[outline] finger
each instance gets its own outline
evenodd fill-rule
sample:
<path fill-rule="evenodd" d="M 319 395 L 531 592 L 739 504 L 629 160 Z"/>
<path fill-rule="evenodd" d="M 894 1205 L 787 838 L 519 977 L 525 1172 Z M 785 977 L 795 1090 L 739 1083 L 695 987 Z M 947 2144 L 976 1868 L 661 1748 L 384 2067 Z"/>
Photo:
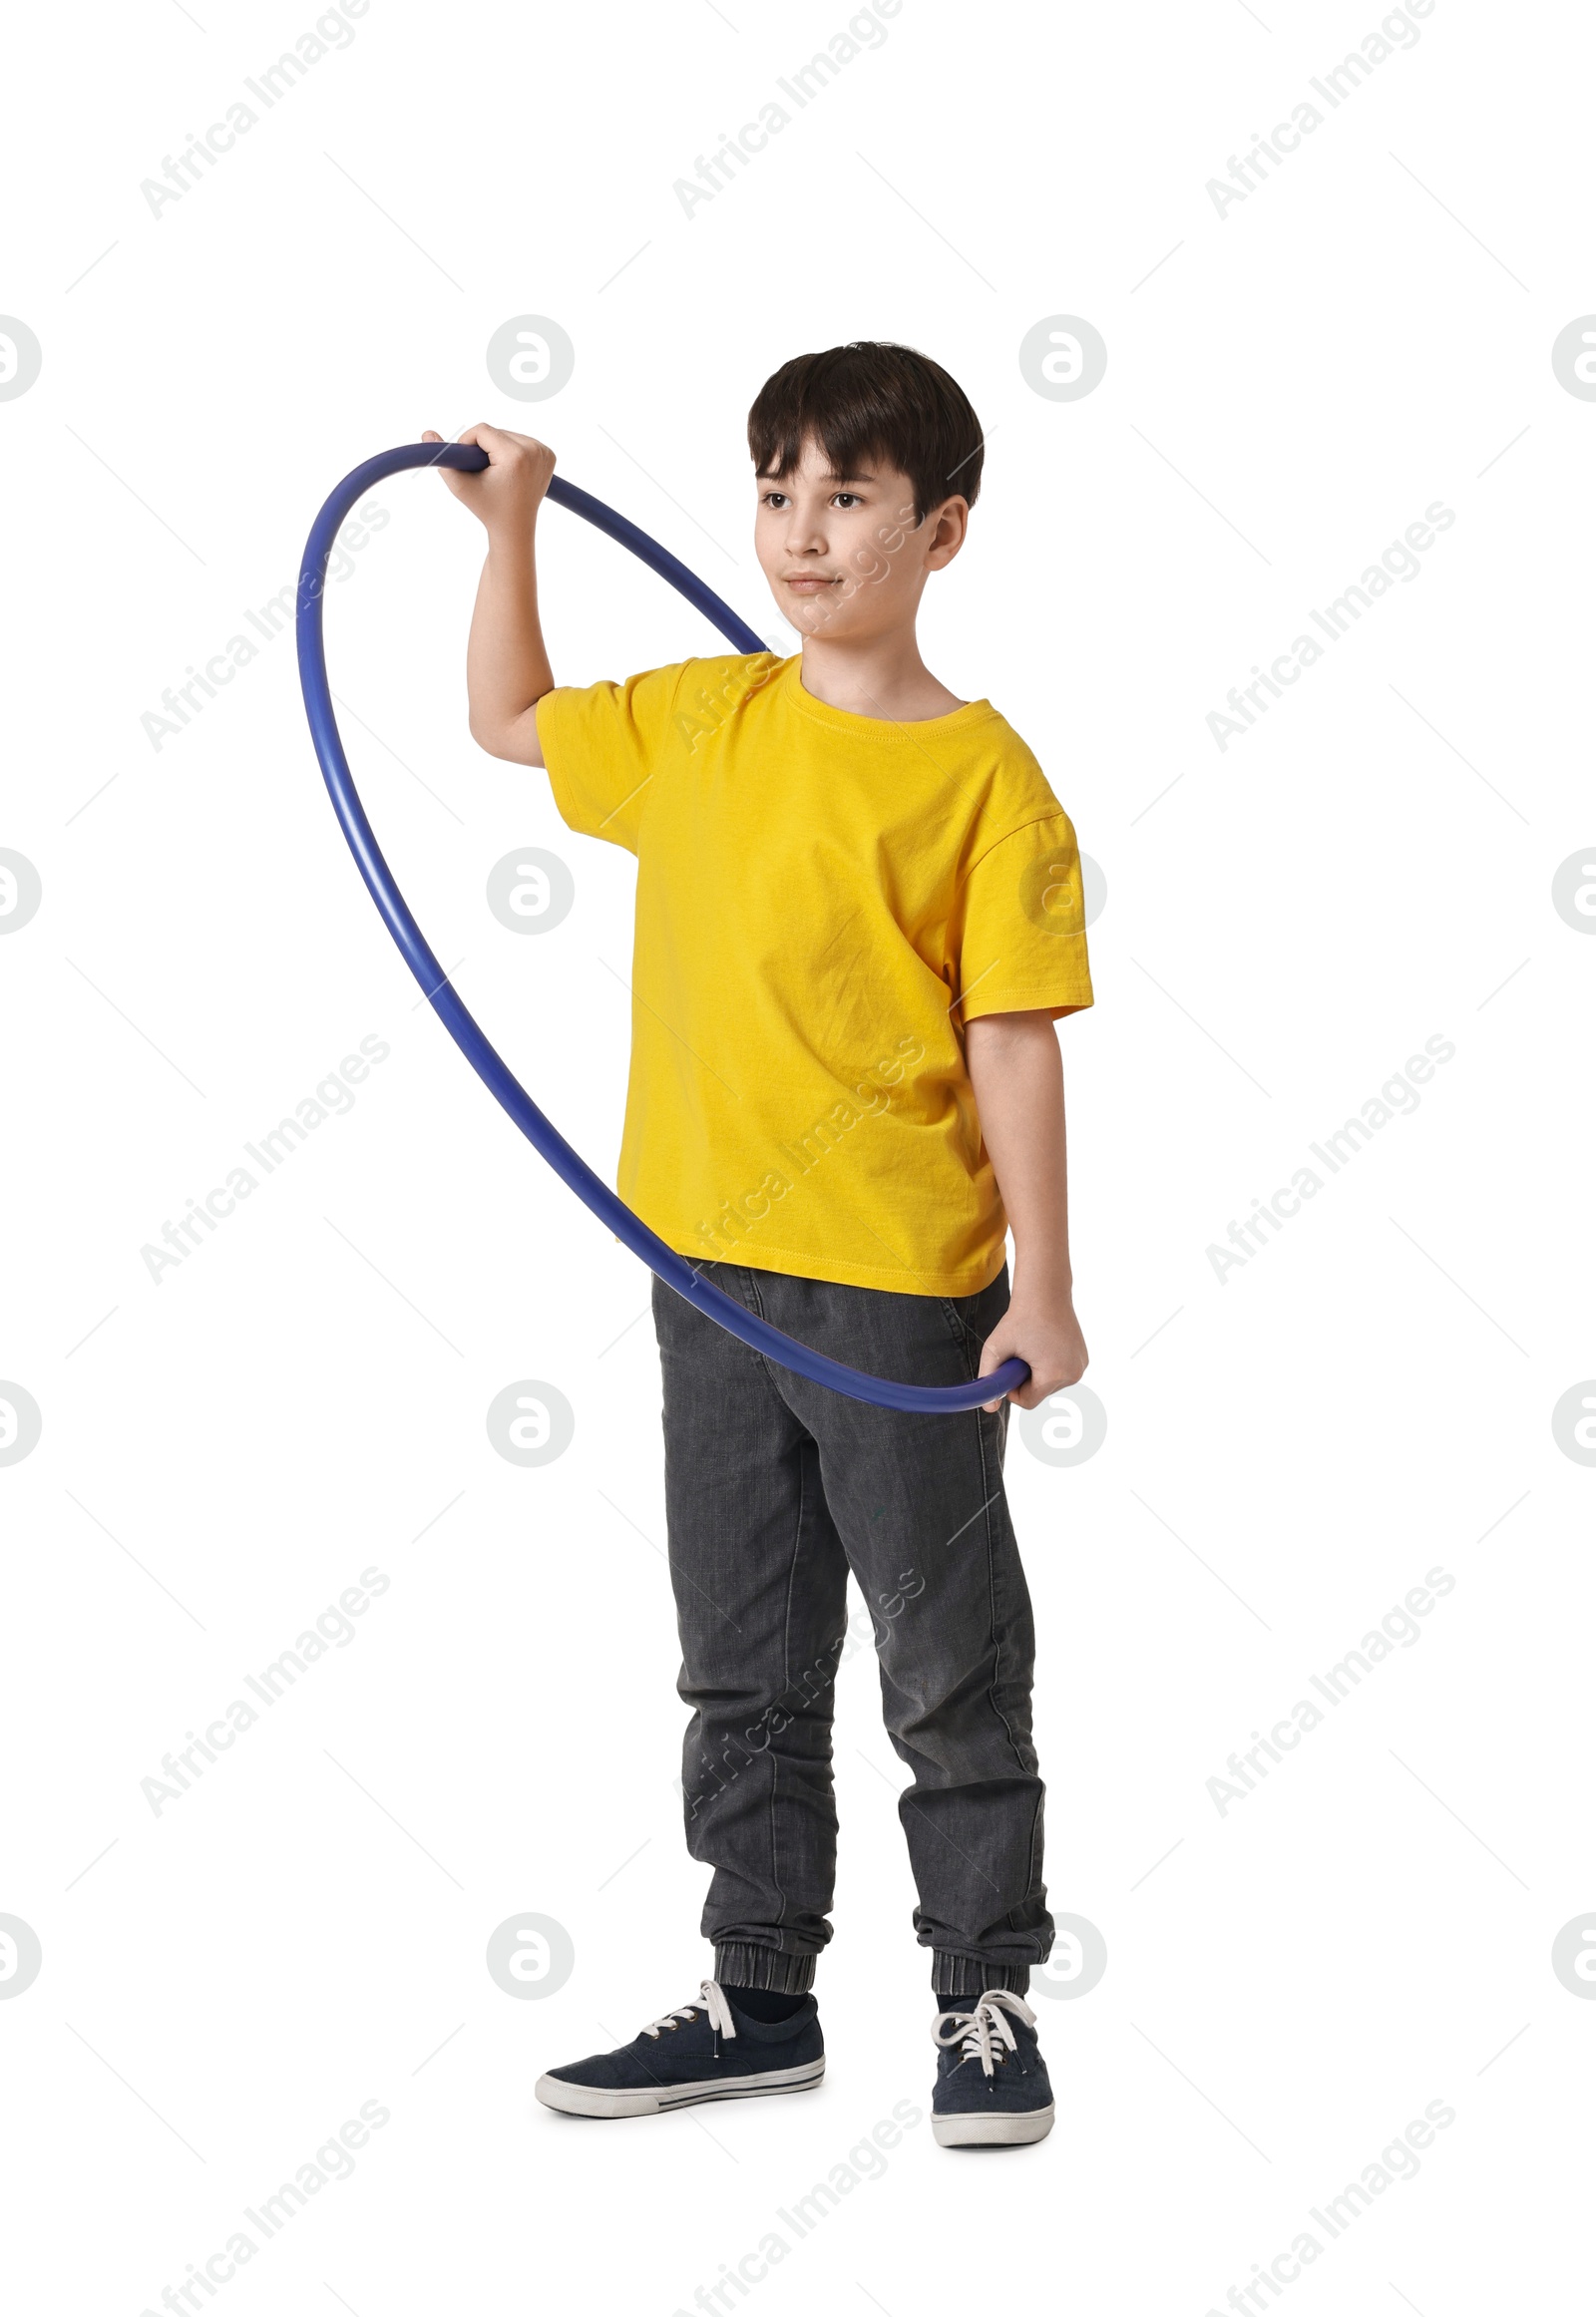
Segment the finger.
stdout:
<path fill-rule="evenodd" d="M 984 1343 L 978 1369 L 978 1379 L 986 1377 L 998 1367 L 1005 1355 L 996 1335 Z M 1001 1405 L 1000 1397 L 982 1402 L 983 1412 L 994 1412 Z"/>
<path fill-rule="evenodd" d="M 442 438 L 435 430 L 427 429 L 420 438 L 426 443 L 441 442 Z"/>

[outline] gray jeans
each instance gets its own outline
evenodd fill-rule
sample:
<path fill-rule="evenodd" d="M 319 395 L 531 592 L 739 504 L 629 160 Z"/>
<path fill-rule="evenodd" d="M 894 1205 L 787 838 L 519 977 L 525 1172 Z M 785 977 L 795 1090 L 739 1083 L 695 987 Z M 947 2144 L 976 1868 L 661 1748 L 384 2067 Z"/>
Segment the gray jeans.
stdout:
<path fill-rule="evenodd" d="M 833 1679 L 845 1638 L 850 1569 L 873 1617 L 886 1729 L 913 1781 L 899 1801 L 919 1898 L 913 1921 L 920 1944 L 933 1950 L 934 1990 L 958 1998 L 999 1985 L 1022 1992 L 1053 1939 L 1041 1876 L 1043 1791 L 1031 1738 L 1032 1612 L 1000 1478 L 1008 1409 L 925 1416 L 853 1402 L 766 1360 L 655 1281 L 652 1304 L 661 1356 L 669 1554 L 683 1660 L 678 1693 L 692 1710 L 682 1756 L 687 1848 L 714 1869 L 701 1926 L 725 1984 L 803 1991 L 830 1936 L 837 1830 L 832 1775 Z M 705 1262 L 702 1276 L 794 1338 L 855 1366 L 902 1380 L 954 1384 L 977 1374 L 982 1345 L 1008 1305 L 1006 1269 L 985 1292 L 963 1299 L 898 1294 Z"/>

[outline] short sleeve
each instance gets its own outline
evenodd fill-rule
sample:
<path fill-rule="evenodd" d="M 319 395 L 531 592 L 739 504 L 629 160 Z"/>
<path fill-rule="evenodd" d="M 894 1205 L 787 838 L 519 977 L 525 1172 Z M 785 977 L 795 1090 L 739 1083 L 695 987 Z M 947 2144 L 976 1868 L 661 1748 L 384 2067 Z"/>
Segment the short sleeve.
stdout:
<path fill-rule="evenodd" d="M 636 850 L 643 798 L 672 730 L 672 710 L 686 662 L 639 673 L 621 683 L 601 682 L 586 688 L 556 687 L 536 705 L 538 733 L 557 809 L 572 830 Z"/>
<path fill-rule="evenodd" d="M 1069 817 L 1059 810 L 1012 833 L 981 855 L 965 879 L 949 930 L 955 950 L 961 1018 L 966 1022 L 996 1012 L 1040 1010 L 1051 1018 L 1090 1006 L 1093 1001 L 1086 943 L 1080 860 Z"/>

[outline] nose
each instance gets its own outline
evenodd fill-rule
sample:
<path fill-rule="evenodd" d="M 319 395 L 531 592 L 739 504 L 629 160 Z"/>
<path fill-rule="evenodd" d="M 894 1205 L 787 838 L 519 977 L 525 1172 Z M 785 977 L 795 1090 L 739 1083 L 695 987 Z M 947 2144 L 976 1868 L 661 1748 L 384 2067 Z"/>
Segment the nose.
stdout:
<path fill-rule="evenodd" d="M 815 507 L 794 506 L 790 514 L 786 543 L 789 552 L 798 555 L 821 555 L 826 550 L 826 536 L 821 518 L 822 510 Z"/>

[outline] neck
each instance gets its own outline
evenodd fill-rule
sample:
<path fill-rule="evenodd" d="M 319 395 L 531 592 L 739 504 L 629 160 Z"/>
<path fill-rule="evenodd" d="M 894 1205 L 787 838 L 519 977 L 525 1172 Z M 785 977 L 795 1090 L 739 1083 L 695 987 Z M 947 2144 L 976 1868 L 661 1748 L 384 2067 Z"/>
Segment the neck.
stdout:
<path fill-rule="evenodd" d="M 913 626 L 892 634 L 852 640 L 805 635 L 801 657 L 801 682 L 811 697 L 851 713 L 897 721 L 922 720 L 947 714 L 965 704 L 930 672 L 921 655 Z"/>

